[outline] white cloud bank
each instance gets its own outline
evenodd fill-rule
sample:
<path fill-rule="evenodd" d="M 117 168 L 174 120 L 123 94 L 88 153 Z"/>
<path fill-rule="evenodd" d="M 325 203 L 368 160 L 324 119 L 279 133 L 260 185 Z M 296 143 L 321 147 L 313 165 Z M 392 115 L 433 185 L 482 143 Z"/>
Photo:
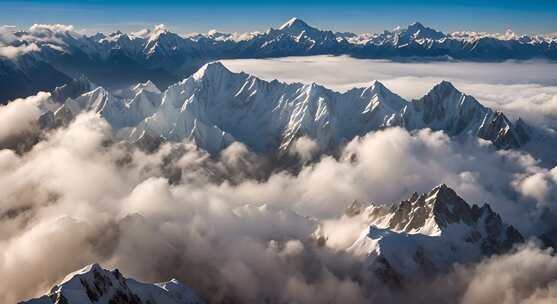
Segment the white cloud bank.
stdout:
<path fill-rule="evenodd" d="M 348 143 L 339 159 L 325 157 L 312 164 L 305 165 L 298 174 L 277 172 L 262 180 L 249 179 L 265 163 L 240 144 L 232 145 L 216 160 L 189 144 L 166 144 L 155 154 L 145 154 L 120 144 L 111 143 L 111 131 L 107 123 L 96 115 L 82 114 L 68 128 L 41 135 L 42 140 L 27 152 L 18 154 L 8 149 L 0 150 L 0 246 L 0 302 L 10 303 L 42 293 L 67 273 L 93 261 L 120 268 L 124 273 L 142 280 L 157 281 L 175 277 L 189 284 L 210 300 L 236 299 L 243 302 L 259 302 L 269 298 L 284 302 L 317 303 L 365 303 L 371 298 L 396 297 L 374 283 L 364 265 L 358 265 L 348 256 L 315 247 L 309 237 L 315 228 L 315 221 L 336 216 L 353 200 L 387 202 L 407 197 L 412 191 L 426 191 L 444 181 L 470 202 L 490 202 L 497 212 L 528 234 L 543 227 L 536 216 L 542 207 L 555 208 L 555 201 L 547 199 L 556 186 L 551 178 L 554 171 L 542 168 L 528 155 L 516 152 L 497 152 L 484 142 L 456 143 L 442 133 L 425 130 L 412 133 L 396 128 L 369 134 Z M 484 280 L 493 280 L 482 269 L 500 261 L 496 259 L 454 274 L 457 284 L 442 287 L 443 294 L 433 285 L 424 286 L 422 297 L 464 298 L 477 301 Z M 524 265 L 522 273 L 512 273 L 516 278 L 500 283 L 488 298 L 505 296 L 507 283 L 513 286 L 534 275 Z M 544 289 L 535 284 L 526 284 L 515 299 L 552 296 L 554 283 Z M 538 189 L 528 184 L 540 174 L 547 180 L 546 188 Z M 528 248 L 528 252 L 550 261 L 554 259 L 550 253 Z M 19 118 L 19 111 L 0 107 L 0 114 Z M 544 283 L 557 275 L 557 270 L 552 267 L 545 270 Z M 299 153 L 311 153 L 311 143 L 301 141 Z"/>

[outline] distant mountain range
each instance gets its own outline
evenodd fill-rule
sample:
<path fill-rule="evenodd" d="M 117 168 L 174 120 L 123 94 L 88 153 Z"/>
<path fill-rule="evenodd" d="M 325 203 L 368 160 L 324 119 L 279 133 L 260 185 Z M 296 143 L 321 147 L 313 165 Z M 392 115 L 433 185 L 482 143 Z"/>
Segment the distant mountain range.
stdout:
<path fill-rule="evenodd" d="M 212 153 L 219 152 L 234 141 L 238 141 L 248 146 L 252 151 L 268 154 L 286 154 L 298 138 L 305 137 L 314 140 L 321 152 L 334 151 L 353 138 L 374 131 L 390 127 L 400 127 L 410 130 L 429 128 L 433 130 L 441 130 L 451 136 L 460 137 L 477 137 L 490 141 L 498 148 L 519 148 L 532 138 L 532 128 L 521 120 L 512 122 L 504 114 L 481 105 L 476 99 L 457 90 L 451 83 L 444 81 L 435 86 L 428 94 L 417 100 L 407 101 L 389 90 L 377 80 L 368 87 L 351 89 L 343 94 L 316 84 L 283 83 L 276 80 L 269 82 L 245 73 L 233 73 L 219 62 L 212 62 L 205 65 L 191 76 L 170 86 L 163 93 L 150 81 L 133 86 L 114 94 L 82 77 L 54 90 L 48 107 L 44 109 L 39 121 L 42 128 L 55 128 L 67 124 L 78 114 L 85 111 L 97 112 L 111 125 L 117 138 L 144 146 L 153 148 L 163 141 L 192 140 L 200 147 Z"/>
<path fill-rule="evenodd" d="M 470 32 L 443 33 L 417 23 L 378 34 L 367 34 L 341 33 L 317 29 L 294 17 L 276 30 L 272 28 L 266 31 L 241 34 L 229 34 L 212 31 L 205 35 L 182 36 L 161 27 L 129 34 L 118 32 L 88 36 L 76 32 L 71 28 L 58 25 L 35 25 L 25 31 L 13 31 L 9 40 L 0 42 L 0 46 L 20 51 L 14 59 L 0 53 L 0 102 L 29 95 L 41 90 L 50 90 L 67 82 L 69 78 L 77 78 L 84 75 L 96 83 L 110 89 L 150 80 L 163 89 L 193 73 L 205 63 L 219 59 L 323 55 L 347 55 L 359 58 L 373 58 L 425 60 L 448 60 L 453 59 L 487 61 L 497 61 L 511 59 L 519 60 L 536 58 L 557 59 L 557 39 L 549 36 L 518 36 L 510 32 L 501 35 Z"/>

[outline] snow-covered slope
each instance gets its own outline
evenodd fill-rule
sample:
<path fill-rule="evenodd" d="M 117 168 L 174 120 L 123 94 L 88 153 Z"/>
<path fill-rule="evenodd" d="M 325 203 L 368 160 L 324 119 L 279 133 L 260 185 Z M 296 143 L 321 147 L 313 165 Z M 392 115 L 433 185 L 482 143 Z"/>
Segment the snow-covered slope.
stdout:
<path fill-rule="evenodd" d="M 126 278 L 116 269 L 111 271 L 103 268 L 96 264 L 92 264 L 66 276 L 65 280 L 54 286 L 48 294 L 39 298 L 21 302 L 21 304 L 134 304 L 199 304 L 203 302 L 191 289 L 174 279 L 167 282 L 151 284 L 139 282 L 130 278 Z"/>
<path fill-rule="evenodd" d="M 118 137 L 133 142 L 146 138 L 179 141 L 188 138 L 210 152 L 218 152 L 235 140 L 242 142 L 256 152 L 286 152 L 297 138 L 305 136 L 314 140 L 322 151 L 333 150 L 356 136 L 387 127 L 399 126 L 412 130 L 426 128 L 445 131 L 452 136 L 476 136 L 491 141 L 499 148 L 519 147 L 528 140 L 528 127 L 522 122 L 513 125 L 503 114 L 485 107 L 472 97 L 460 92 L 448 82 L 443 82 L 436 86 L 423 98 L 413 101 L 406 101 L 376 81 L 366 88 L 355 88 L 344 93 L 336 92 L 316 84 L 284 83 L 277 81 L 268 82 L 244 73 L 232 73 L 218 61 L 205 65 L 193 75 L 171 86 L 162 93 L 151 83 L 140 84 L 131 88 L 127 97 L 116 97 L 100 86 L 73 99 L 67 99 L 60 108 L 43 114 L 54 126 L 65 123 L 81 111 L 95 111 L 105 118 L 115 130 Z"/>
<path fill-rule="evenodd" d="M 446 270 L 454 263 L 468 263 L 478 261 L 483 257 L 502 253 L 524 240 L 521 234 L 513 227 L 504 223 L 500 217 L 486 203 L 481 207 L 476 205 L 470 206 L 450 188 L 445 185 L 440 185 L 429 192 L 419 195 L 415 193 L 408 199 L 399 203 L 384 205 L 371 204 L 366 207 L 357 203 L 352 204 L 345 215 L 339 220 L 339 224 L 360 227 L 361 231 L 352 243 L 339 246 L 333 242 L 329 245 L 338 250 L 344 250 L 362 258 L 381 279 L 388 283 L 400 284 L 402 280 L 418 275 L 433 275 Z M 328 241 L 339 237 L 334 224 L 322 225 L 315 234 L 327 246 Z"/>

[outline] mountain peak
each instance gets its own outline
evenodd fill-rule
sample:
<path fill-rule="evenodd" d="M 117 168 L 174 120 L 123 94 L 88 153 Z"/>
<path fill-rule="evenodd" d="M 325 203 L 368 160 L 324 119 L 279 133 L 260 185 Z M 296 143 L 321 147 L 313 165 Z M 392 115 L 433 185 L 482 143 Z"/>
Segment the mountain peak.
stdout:
<path fill-rule="evenodd" d="M 444 193 L 448 193 L 453 192 L 454 194 L 454 190 L 453 190 L 446 185 L 446 184 L 443 183 L 433 188 L 431 192 L 435 193 L 437 195 L 443 195 Z"/>
<path fill-rule="evenodd" d="M 453 92 L 460 93 L 460 92 L 451 82 L 444 80 L 437 84 L 429 91 L 427 95 L 434 94 L 436 94 L 440 96 L 444 96 L 449 94 Z"/>
<path fill-rule="evenodd" d="M 105 269 L 95 262 L 86 266 L 72 273 L 68 274 L 64 280 L 52 288 L 49 294 L 37 299 L 30 300 L 21 304 L 44 303 L 44 304 L 65 303 L 71 304 L 76 303 L 84 304 L 103 303 L 147 303 L 160 304 L 164 303 L 173 304 L 179 304 L 202 303 L 202 302 L 191 289 L 176 280 L 160 283 L 152 284 L 142 283 L 133 279 L 125 278 L 118 269 L 110 270 Z"/>
<path fill-rule="evenodd" d="M 530 130 L 527 124 L 522 121 L 523 120 L 518 121 L 514 124 L 507 118 L 505 114 L 500 111 L 494 111 L 489 119 L 478 132 L 478 137 L 492 141 L 496 147 L 505 149 L 510 148 L 520 147 L 530 139 Z"/>
<path fill-rule="evenodd" d="M 231 71 L 226 68 L 220 61 L 215 61 L 204 64 L 199 70 L 192 75 L 196 79 L 200 79 L 206 77 L 210 75 L 215 75 L 225 73 L 231 73 Z"/>
<path fill-rule="evenodd" d="M 452 188 L 450 188 L 445 184 L 441 184 L 428 193 L 418 198 L 417 203 L 422 200 L 424 200 L 425 204 L 431 206 L 431 211 L 435 221 L 439 226 L 444 227 L 450 224 L 460 222 L 471 224 L 473 220 L 471 208 Z"/>
<path fill-rule="evenodd" d="M 372 83 L 372 85 L 374 88 L 381 89 L 387 89 L 383 83 L 377 80 L 374 80 Z"/>
<path fill-rule="evenodd" d="M 398 111 L 402 109 L 407 103 L 403 98 L 389 90 L 384 84 L 376 80 L 374 80 L 370 85 L 362 89 L 361 93 L 361 97 L 367 98 L 371 98 L 370 103 L 366 109 L 366 111 L 370 111 L 374 107 L 377 101 L 384 105 L 387 105 L 390 111 Z M 372 98 L 377 96 L 379 99 Z"/>
<path fill-rule="evenodd" d="M 404 29 L 397 29 L 401 34 L 405 40 L 426 38 L 431 39 L 437 40 L 445 37 L 445 34 L 429 27 L 424 26 L 421 22 L 414 22 Z"/>
<path fill-rule="evenodd" d="M 297 36 L 304 32 L 308 35 L 311 36 L 319 35 L 320 30 L 309 25 L 301 19 L 293 17 L 279 28 L 279 31 L 287 34 Z"/>
<path fill-rule="evenodd" d="M 287 29 L 290 28 L 294 28 L 309 27 L 309 25 L 302 20 L 296 17 L 294 17 L 290 19 L 280 27 L 278 28 L 281 30 Z"/>

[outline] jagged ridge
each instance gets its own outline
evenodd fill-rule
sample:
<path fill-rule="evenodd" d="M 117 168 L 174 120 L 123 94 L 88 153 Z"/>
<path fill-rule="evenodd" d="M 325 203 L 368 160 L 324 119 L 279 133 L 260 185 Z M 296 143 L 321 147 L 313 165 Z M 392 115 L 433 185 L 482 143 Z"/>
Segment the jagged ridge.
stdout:
<path fill-rule="evenodd" d="M 398 203 L 383 205 L 370 204 L 366 207 L 356 202 L 350 205 L 344 219 L 359 224 L 363 229 L 356 241 L 344 250 L 359 256 L 363 256 L 372 270 L 387 284 L 400 284 L 406 279 L 421 275 L 435 275 L 447 270 L 455 263 L 466 263 L 477 262 L 483 257 L 506 252 L 514 245 L 524 241 L 522 235 L 512 226 L 504 223 L 498 214 L 494 212 L 488 204 L 470 206 L 450 188 L 443 184 L 426 193 L 420 195 L 413 193 L 410 198 Z M 322 239 L 327 239 L 327 234 L 318 229 L 316 236 Z"/>
<path fill-rule="evenodd" d="M 397 126 L 412 130 L 427 128 L 444 131 L 451 136 L 475 136 L 492 141 L 497 148 L 517 148 L 529 140 L 529 129 L 523 121 L 514 124 L 501 113 L 485 107 L 472 97 L 459 91 L 447 81 L 439 83 L 423 98 L 409 102 L 388 90 L 384 85 L 377 81 L 365 88 L 356 88 L 343 93 L 336 92 L 316 84 L 284 83 L 277 81 L 268 82 L 244 73 L 232 73 L 218 61 L 205 65 L 193 75 L 171 86 L 162 93 L 151 83 L 138 85 L 122 96 L 115 96 L 100 87 L 75 98 L 68 98 L 60 108 L 46 113 L 43 120 L 49 122 L 67 122 L 69 117 L 83 111 L 91 110 L 100 113 L 113 127 L 120 138 L 135 142 L 145 137 L 155 140 L 177 140 L 190 139 L 209 152 L 218 152 L 235 140 L 242 142 L 256 152 L 271 153 L 287 151 L 297 138 L 304 136 L 314 139 L 322 151 L 335 150 L 343 142 L 375 130 Z"/>

